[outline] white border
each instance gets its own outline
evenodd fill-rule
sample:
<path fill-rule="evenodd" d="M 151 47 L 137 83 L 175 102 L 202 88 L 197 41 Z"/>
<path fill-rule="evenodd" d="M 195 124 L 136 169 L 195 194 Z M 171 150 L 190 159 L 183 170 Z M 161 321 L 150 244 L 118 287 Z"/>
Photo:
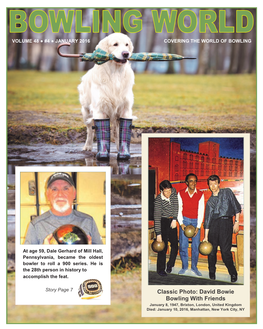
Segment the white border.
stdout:
<path fill-rule="evenodd" d="M 210 134 L 142 134 L 142 153 L 143 151 L 142 165 L 142 239 L 142 317 L 217 317 L 250 317 L 250 134 Z M 244 142 L 244 230 L 244 284 L 227 286 L 218 285 L 204 286 L 198 285 L 198 289 L 228 289 L 232 288 L 235 292 L 233 296 L 227 296 L 226 302 L 231 303 L 241 303 L 245 309 L 243 313 L 230 311 L 228 312 L 201 312 L 191 311 L 174 312 L 148 311 L 146 310 L 150 303 L 158 303 L 163 304 L 166 296 L 157 294 L 157 289 L 162 288 L 166 290 L 177 289 L 181 289 L 193 290 L 197 289 L 196 285 L 189 285 L 185 286 L 175 285 L 148 285 L 148 262 L 149 258 L 148 245 L 148 158 L 148 142 L 149 138 L 186 138 L 229 138 L 243 138 Z"/>
<path fill-rule="evenodd" d="M 15 295 L 16 305 L 106 305 L 110 305 L 111 301 L 111 270 L 110 266 L 111 260 L 111 199 L 111 167 L 59 166 L 43 166 L 39 167 L 29 166 L 21 167 L 17 166 L 15 174 L 16 184 L 16 193 L 15 197 L 16 207 L 16 241 L 15 245 L 16 249 L 16 297 Z M 72 273 L 69 280 L 49 279 L 38 279 L 39 284 L 33 280 L 22 278 L 23 272 L 22 264 L 23 250 L 25 247 L 29 250 L 38 250 L 37 255 L 40 255 L 39 249 L 44 249 L 46 250 L 51 247 L 44 245 L 24 245 L 20 243 L 20 229 L 21 225 L 20 216 L 20 172 L 84 172 L 102 172 L 106 174 L 106 243 L 103 245 L 92 245 L 86 248 L 94 248 L 103 250 L 103 266 L 94 266 L 88 268 L 88 272 L 82 273 Z M 86 300 L 79 297 L 77 293 L 78 286 L 88 279 L 97 279 L 102 283 L 103 292 L 100 297 Z M 73 289 L 69 292 L 64 294 L 58 292 L 54 293 L 46 292 L 45 289 L 50 287 L 59 287 L 64 288 L 69 287 Z M 77 249 L 77 252 L 81 252 L 83 245 L 73 245 L 71 249 Z M 33 275 L 38 273 L 29 273 Z"/>

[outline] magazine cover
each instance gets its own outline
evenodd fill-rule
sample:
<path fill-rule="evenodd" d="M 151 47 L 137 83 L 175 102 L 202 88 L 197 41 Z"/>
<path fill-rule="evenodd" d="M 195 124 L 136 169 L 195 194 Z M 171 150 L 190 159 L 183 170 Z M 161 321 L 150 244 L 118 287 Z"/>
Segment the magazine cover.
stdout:
<path fill-rule="evenodd" d="M 246 7 L 226 6 L 176 4 L 168 2 L 149 7 L 135 2 L 131 4 L 57 4 L 11 4 L 5 7 L 6 23 L 6 137 L 7 189 L 6 216 L 6 324 L 87 324 L 91 325 L 126 324 L 170 325 L 191 324 L 258 324 L 257 263 L 256 173 L 257 137 L 257 55 L 259 14 L 257 5 L 246 3 Z"/>

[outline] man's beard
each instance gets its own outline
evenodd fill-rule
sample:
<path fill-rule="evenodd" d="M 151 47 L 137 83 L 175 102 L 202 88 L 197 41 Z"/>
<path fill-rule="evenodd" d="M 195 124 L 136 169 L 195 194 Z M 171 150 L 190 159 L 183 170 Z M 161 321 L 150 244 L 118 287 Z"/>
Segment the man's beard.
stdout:
<path fill-rule="evenodd" d="M 53 208 L 57 211 L 61 213 L 63 213 L 67 211 L 70 207 L 70 205 L 68 201 L 69 200 L 62 200 L 66 202 L 66 204 L 62 206 L 59 206 L 57 203 L 58 200 L 55 200 L 53 204 Z"/>

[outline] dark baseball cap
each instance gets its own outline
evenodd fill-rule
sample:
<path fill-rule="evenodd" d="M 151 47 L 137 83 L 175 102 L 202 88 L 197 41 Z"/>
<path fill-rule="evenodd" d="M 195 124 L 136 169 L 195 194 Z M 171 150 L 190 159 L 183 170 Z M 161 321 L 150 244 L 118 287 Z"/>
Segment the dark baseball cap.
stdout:
<path fill-rule="evenodd" d="M 47 184 L 47 189 L 54 181 L 59 180 L 63 180 L 67 182 L 74 187 L 75 187 L 75 185 L 72 178 L 69 174 L 62 172 L 58 172 L 53 174 L 49 177 Z"/>

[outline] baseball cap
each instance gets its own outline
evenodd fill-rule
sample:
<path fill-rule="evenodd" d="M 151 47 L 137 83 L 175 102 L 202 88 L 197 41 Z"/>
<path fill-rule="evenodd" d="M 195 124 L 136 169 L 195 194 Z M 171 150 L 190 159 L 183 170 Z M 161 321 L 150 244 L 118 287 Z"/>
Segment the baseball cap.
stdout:
<path fill-rule="evenodd" d="M 54 181 L 59 180 L 63 180 L 67 182 L 74 187 L 75 187 L 75 185 L 72 178 L 69 174 L 62 172 L 58 172 L 53 174 L 49 177 L 47 184 L 47 189 Z"/>

